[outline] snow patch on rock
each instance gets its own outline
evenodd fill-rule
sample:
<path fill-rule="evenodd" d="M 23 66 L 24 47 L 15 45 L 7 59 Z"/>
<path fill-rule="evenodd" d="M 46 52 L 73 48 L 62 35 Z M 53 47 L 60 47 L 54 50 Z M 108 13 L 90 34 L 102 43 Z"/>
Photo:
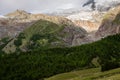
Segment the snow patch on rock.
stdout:
<path fill-rule="evenodd" d="M 100 14 L 105 14 L 105 12 L 101 12 L 101 13 L 97 11 L 82 11 L 76 14 L 70 15 L 65 18 L 67 18 L 73 21 L 78 20 L 84 20 L 94 22 L 96 21 L 95 16 L 96 15 L 98 15 L 99 18 Z"/>
<path fill-rule="evenodd" d="M 2 15 L 0 15 L 0 18 L 8 18 Z"/>
<path fill-rule="evenodd" d="M 73 21 L 76 20 L 92 20 L 93 18 L 92 17 L 92 13 L 90 12 L 79 12 L 81 13 L 74 14 L 67 17 L 69 19 Z"/>

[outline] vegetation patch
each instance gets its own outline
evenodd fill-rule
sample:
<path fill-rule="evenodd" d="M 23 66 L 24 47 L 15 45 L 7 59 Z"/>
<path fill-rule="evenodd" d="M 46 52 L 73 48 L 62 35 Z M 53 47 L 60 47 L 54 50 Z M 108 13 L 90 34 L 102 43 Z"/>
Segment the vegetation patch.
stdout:
<path fill-rule="evenodd" d="M 118 13 L 116 17 L 113 21 L 113 24 L 119 25 L 120 23 L 120 13 Z"/>
<path fill-rule="evenodd" d="M 98 61 L 101 67 L 101 70 L 104 71 L 109 70 L 120 67 L 120 57 L 119 59 L 120 53 L 120 34 L 116 34 L 118 35 L 110 36 L 108 37 L 99 41 L 89 44 L 68 48 L 57 48 L 45 49 L 37 48 L 29 52 L 24 53 L 24 52 L 19 53 L 15 52 L 14 54 L 2 54 L 0 57 L 0 80 L 38 80 L 42 79 L 41 80 L 47 77 L 49 77 L 57 74 L 71 71 L 76 70 L 89 68 L 94 67 L 96 67 L 93 62 L 93 59 L 98 58 L 99 58 Z"/>

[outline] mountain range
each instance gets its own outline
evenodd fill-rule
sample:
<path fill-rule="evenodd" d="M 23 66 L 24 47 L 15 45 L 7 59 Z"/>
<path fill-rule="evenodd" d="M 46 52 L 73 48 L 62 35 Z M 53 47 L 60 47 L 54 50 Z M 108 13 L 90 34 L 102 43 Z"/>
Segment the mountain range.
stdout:
<path fill-rule="evenodd" d="M 7 44 L 7 46 L 2 49 L 7 52 L 15 51 L 16 49 L 15 45 L 13 45 L 15 40 L 19 37 L 20 32 L 24 33 L 25 38 L 22 40 L 22 44 L 18 47 L 23 50 L 27 50 L 28 46 L 38 45 L 36 43 L 36 42 L 40 41 L 40 44 L 48 47 L 49 45 L 49 48 L 56 47 L 54 46 L 59 47 L 65 46 L 67 47 L 79 45 L 96 41 L 100 39 L 109 35 L 115 34 L 120 32 L 119 30 L 119 26 L 117 26 L 116 25 L 115 21 L 117 15 L 119 15 L 119 6 L 111 8 L 108 12 L 90 11 L 82 11 L 76 14 L 77 13 L 68 16 L 66 17 L 55 16 L 51 16 L 43 14 L 32 14 L 27 12 L 23 10 L 16 10 L 16 11 L 5 15 L 5 17 L 2 17 L 0 20 L 0 37 L 3 38 L 8 37 L 15 38 L 11 43 Z M 35 42 L 32 39 L 32 38 L 36 38 Z M 109 25 L 108 29 L 107 29 L 106 25 Z M 114 25 L 113 23 L 111 24 L 111 22 L 114 22 Z M 12 47 L 10 48 L 9 46 L 11 45 Z M 42 38 L 41 40 L 38 38 Z M 110 26 L 112 25 L 112 27 L 111 28 Z M 114 26 L 116 26 L 116 27 L 113 27 Z M 50 38 L 50 43 L 49 41 Z M 109 17 L 106 17 L 107 16 Z M 51 25 L 53 26 L 50 26 Z"/>
<path fill-rule="evenodd" d="M 118 0 L 115 1 L 118 3 L 108 3 L 109 5 L 112 4 L 109 9 L 105 7 L 100 8 L 100 10 L 97 9 L 93 11 L 93 10 L 74 11 L 70 13 L 69 12 L 64 14 L 64 11 L 55 15 L 53 13 L 51 14 L 34 14 L 27 12 L 23 10 L 17 10 L 0 17 L 0 66 L 1 64 L 0 71 L 0 80 L 109 80 L 109 78 L 117 80 L 119 80 L 119 76 L 120 70 L 119 71 L 120 63 L 120 41 L 120 6 Z M 107 6 L 105 5 L 101 4 L 103 5 L 101 6 Z M 66 73 L 64 72 L 69 72 L 71 73 Z M 60 73 L 65 73 L 65 74 L 60 74 Z M 73 71 L 75 72 L 71 72 L 69 71 Z M 59 74 L 61 75 L 55 75 Z M 76 71 L 79 70 L 81 71 Z"/>

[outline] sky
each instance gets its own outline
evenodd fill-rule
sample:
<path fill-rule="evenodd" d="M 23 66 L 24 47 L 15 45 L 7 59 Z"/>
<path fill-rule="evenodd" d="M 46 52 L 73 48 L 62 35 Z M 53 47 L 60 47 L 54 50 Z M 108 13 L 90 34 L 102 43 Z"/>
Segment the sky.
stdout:
<path fill-rule="evenodd" d="M 81 6 L 89 0 L 0 0 L 0 15 L 3 15 L 14 11 L 18 9 L 28 11 L 26 12 L 35 13 L 46 13 L 53 12 L 57 10 L 64 9 L 75 8 L 79 9 L 84 8 Z M 95 2 L 99 2 L 110 1 L 116 1 L 114 0 L 95 0 Z M 120 0 L 116 0 L 118 1 Z"/>
<path fill-rule="evenodd" d="M 84 2 L 88 0 L 0 0 L 0 14 L 6 14 L 10 12 L 15 11 L 17 9 L 23 10 L 34 13 L 41 13 L 48 12 L 52 12 L 59 9 L 63 9 L 76 8 L 81 8 L 81 7 L 84 3 Z"/>

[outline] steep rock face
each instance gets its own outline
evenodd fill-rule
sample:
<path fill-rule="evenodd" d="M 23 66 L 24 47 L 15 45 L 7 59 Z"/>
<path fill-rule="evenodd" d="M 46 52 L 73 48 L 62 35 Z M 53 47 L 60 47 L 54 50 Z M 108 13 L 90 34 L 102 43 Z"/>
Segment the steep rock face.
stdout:
<path fill-rule="evenodd" d="M 77 20 L 73 22 L 75 23 L 73 24 L 77 24 L 75 25 L 79 26 L 83 28 L 88 32 L 90 32 L 98 30 L 100 23 L 88 21 L 89 20 Z"/>
<path fill-rule="evenodd" d="M 6 15 L 5 16 L 11 19 L 13 19 L 17 21 L 18 22 L 28 22 L 37 21 L 41 19 L 43 20 L 47 20 L 52 22 L 55 23 L 62 23 L 67 21 L 68 23 L 69 20 L 63 17 L 54 16 L 50 16 L 42 14 L 35 14 L 27 13 L 26 11 L 22 10 L 17 10 L 13 12 Z"/>
<path fill-rule="evenodd" d="M 86 12 L 87 11 L 83 12 L 80 12 L 80 13 L 68 16 L 67 18 L 73 21 L 74 24 L 85 29 L 87 32 L 97 31 L 101 23 L 103 15 L 106 13 L 104 12 L 92 11 Z"/>
<path fill-rule="evenodd" d="M 23 10 L 17 10 L 11 13 L 6 14 L 5 16 L 11 18 L 20 18 L 18 19 L 28 18 L 29 16 L 31 14 Z"/>
<path fill-rule="evenodd" d="M 86 10 L 85 12 L 81 12 L 77 14 L 71 15 L 67 17 L 68 19 L 72 20 L 73 23 L 78 27 L 82 28 L 86 30 L 88 34 L 84 37 L 82 38 L 77 37 L 76 35 L 75 39 L 76 40 L 72 42 L 74 43 L 73 46 L 78 45 L 84 44 L 96 41 L 97 40 L 98 40 L 95 35 L 96 31 L 98 30 L 104 15 L 106 12 L 91 11 L 87 12 Z"/>
<path fill-rule="evenodd" d="M 33 23 L 31 22 L 32 23 L 26 22 L 19 22 L 13 19 L 9 19 L 8 18 L 4 19 L 0 19 L 0 38 L 9 37 L 15 37 L 16 36 L 27 27 Z"/>
<path fill-rule="evenodd" d="M 120 6 L 116 7 L 112 9 L 105 15 L 101 25 L 98 31 L 96 32 L 96 36 L 99 37 L 106 37 L 106 36 L 115 34 L 120 33 Z"/>
<path fill-rule="evenodd" d="M 0 38 L 9 37 L 15 37 L 16 36 L 22 31 L 29 26 L 35 22 L 36 21 L 29 21 L 31 20 L 27 21 L 26 19 L 28 19 L 30 15 L 31 14 L 26 12 L 26 11 L 21 10 L 17 10 L 4 16 L 0 18 Z"/>

